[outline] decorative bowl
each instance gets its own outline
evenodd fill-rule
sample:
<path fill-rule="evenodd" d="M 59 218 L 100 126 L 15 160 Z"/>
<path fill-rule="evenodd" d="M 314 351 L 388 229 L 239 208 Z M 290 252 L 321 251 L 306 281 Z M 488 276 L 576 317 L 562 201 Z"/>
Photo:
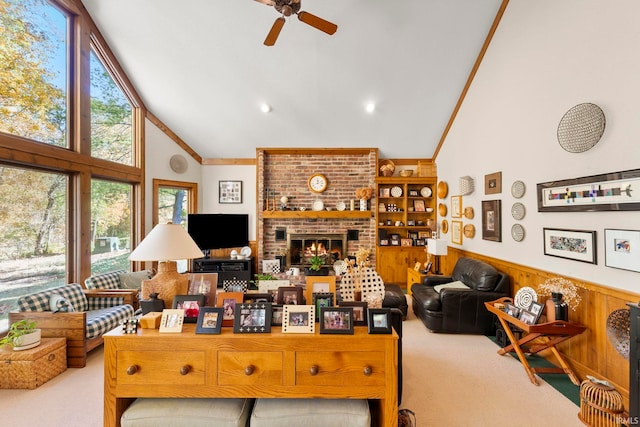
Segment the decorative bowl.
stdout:
<path fill-rule="evenodd" d="M 407 169 L 400 171 L 399 174 L 401 177 L 410 177 L 412 176 L 414 171 L 410 169 Z"/>

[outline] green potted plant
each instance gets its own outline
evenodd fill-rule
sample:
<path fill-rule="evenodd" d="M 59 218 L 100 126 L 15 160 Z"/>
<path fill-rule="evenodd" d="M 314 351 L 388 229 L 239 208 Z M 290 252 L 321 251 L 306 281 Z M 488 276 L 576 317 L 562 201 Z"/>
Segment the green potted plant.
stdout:
<path fill-rule="evenodd" d="M 28 319 L 22 319 L 11 324 L 11 325 L 6 335 L 0 339 L 0 346 L 7 345 L 12 345 L 15 351 L 24 350 L 35 347 L 41 343 L 41 330 L 36 328 L 36 322 Z"/>
<path fill-rule="evenodd" d="M 323 267 L 325 262 L 323 257 L 316 255 L 309 259 L 310 265 L 306 272 L 307 275 L 328 275 L 328 269 Z"/>

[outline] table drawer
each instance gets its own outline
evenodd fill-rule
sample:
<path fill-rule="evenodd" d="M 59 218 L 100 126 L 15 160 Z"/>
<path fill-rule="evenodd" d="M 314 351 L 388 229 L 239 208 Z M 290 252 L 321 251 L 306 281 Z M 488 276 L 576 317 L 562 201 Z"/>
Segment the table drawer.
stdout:
<path fill-rule="evenodd" d="M 126 351 L 117 351 L 117 384 L 205 384 L 205 351 Z"/>
<path fill-rule="evenodd" d="M 267 352 L 253 351 L 249 352 L 237 351 L 218 351 L 218 385 L 283 385 L 283 356 L 281 352 Z"/>
<path fill-rule="evenodd" d="M 370 385 L 385 385 L 385 374 L 384 370 L 385 356 L 383 351 L 363 352 L 365 351 L 327 352 L 319 351 L 315 352 L 296 352 L 296 385 L 342 385 L 347 386 Z"/>

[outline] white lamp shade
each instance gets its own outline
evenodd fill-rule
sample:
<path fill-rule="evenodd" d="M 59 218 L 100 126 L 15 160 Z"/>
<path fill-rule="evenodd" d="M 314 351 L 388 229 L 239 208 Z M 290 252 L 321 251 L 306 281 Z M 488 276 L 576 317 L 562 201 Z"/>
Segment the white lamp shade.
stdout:
<path fill-rule="evenodd" d="M 203 253 L 187 232 L 181 225 L 169 223 L 167 224 L 157 224 L 128 257 L 132 261 L 171 261 L 198 258 L 202 257 Z"/>
<path fill-rule="evenodd" d="M 446 240 L 442 239 L 427 239 L 427 253 L 434 255 L 447 255 L 448 251 L 448 245 Z"/>

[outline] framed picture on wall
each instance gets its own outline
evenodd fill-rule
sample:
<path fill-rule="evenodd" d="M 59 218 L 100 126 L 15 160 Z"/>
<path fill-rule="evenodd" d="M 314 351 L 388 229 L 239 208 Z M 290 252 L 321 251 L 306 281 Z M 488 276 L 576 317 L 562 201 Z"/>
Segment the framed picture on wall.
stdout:
<path fill-rule="evenodd" d="M 491 200 L 487 201 L 482 201 L 482 239 L 491 241 L 501 242 L 501 200 Z"/>
<path fill-rule="evenodd" d="M 570 259 L 587 263 L 596 264 L 596 231 L 543 228 L 544 248 L 544 254 L 546 255 Z"/>
<path fill-rule="evenodd" d="M 610 267 L 633 271 L 640 272 L 640 231 L 635 230 L 604 229 L 605 237 L 605 266 Z"/>
<path fill-rule="evenodd" d="M 219 203 L 234 204 L 242 204 L 242 181 L 219 181 Z"/>

